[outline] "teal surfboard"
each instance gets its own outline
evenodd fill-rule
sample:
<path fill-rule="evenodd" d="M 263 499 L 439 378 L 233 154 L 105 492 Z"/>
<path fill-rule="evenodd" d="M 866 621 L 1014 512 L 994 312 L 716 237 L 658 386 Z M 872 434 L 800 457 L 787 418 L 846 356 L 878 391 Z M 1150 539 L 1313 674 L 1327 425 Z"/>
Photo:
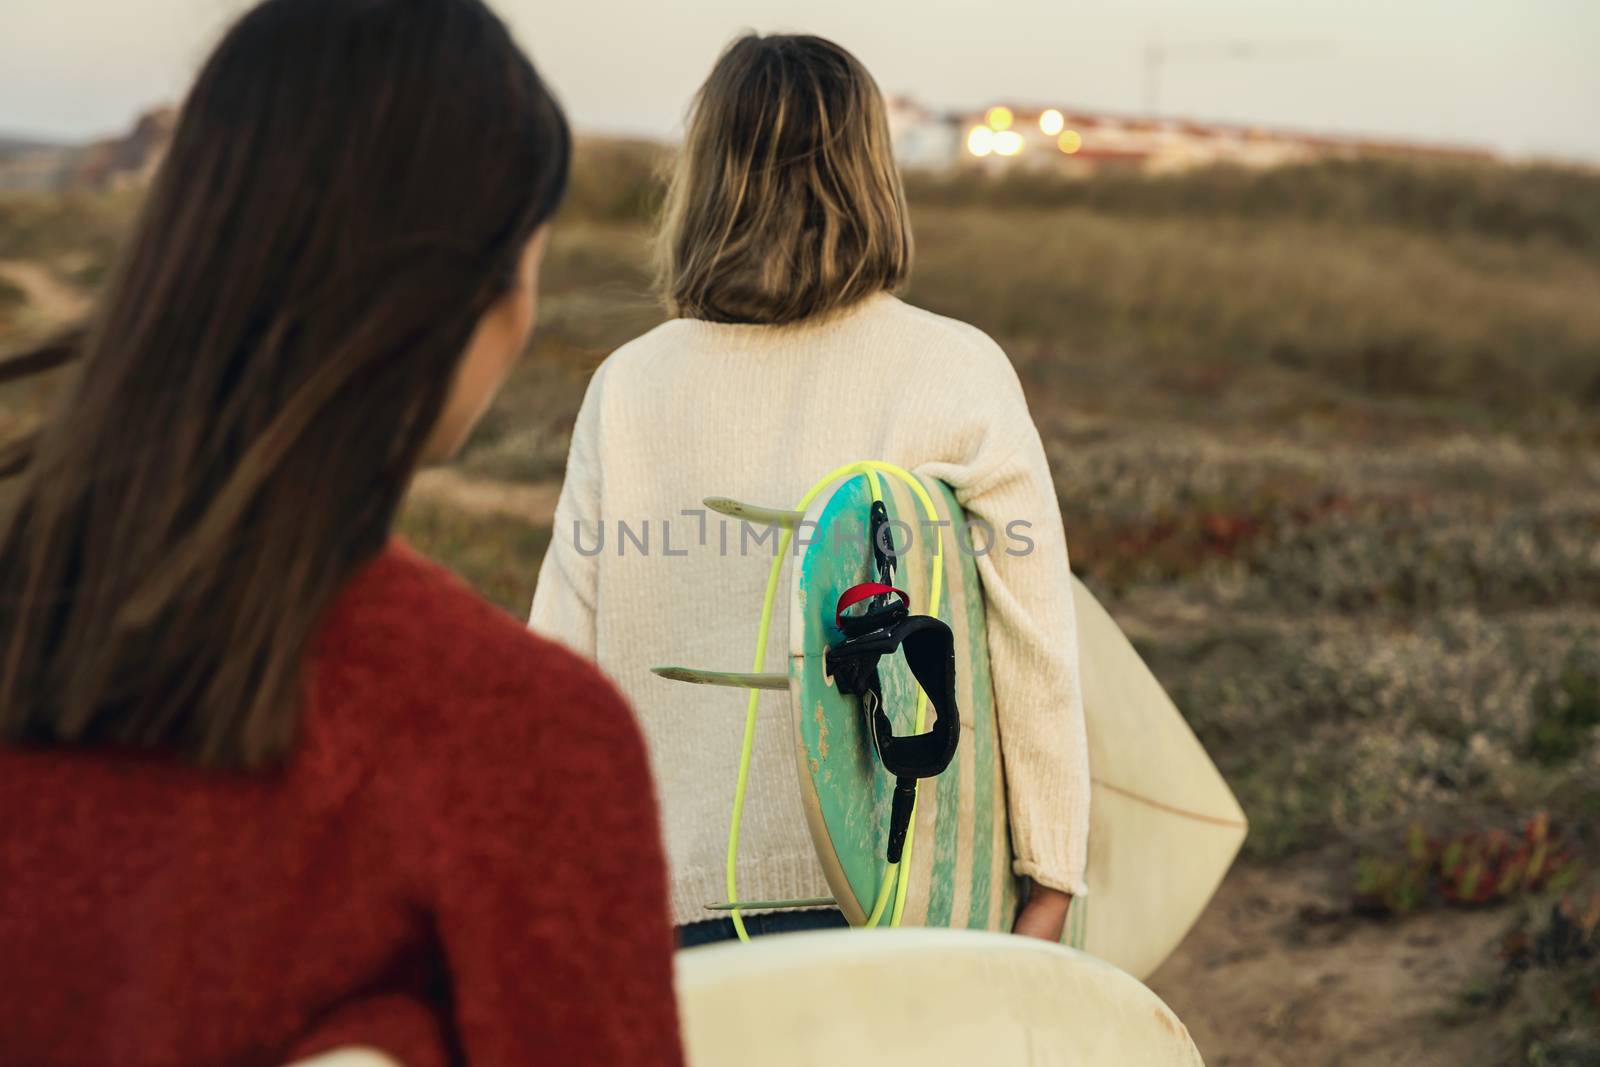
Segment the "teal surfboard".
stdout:
<path fill-rule="evenodd" d="M 912 613 L 936 615 L 953 630 L 961 730 L 955 759 L 942 774 L 919 782 L 901 924 L 993 930 L 1007 927 L 1017 905 L 1005 804 L 1004 770 L 998 746 L 981 589 L 973 552 L 960 550 L 962 511 L 943 482 L 923 481 L 942 526 L 932 525 L 911 489 L 893 477 L 879 479 L 897 552 L 896 583 L 909 593 Z M 845 588 L 875 578 L 865 526 L 873 498 L 867 477 L 858 474 L 821 495 L 799 528 L 804 548 L 792 574 L 790 683 L 800 784 L 812 836 L 838 905 L 852 924 L 863 925 L 871 914 L 886 871 L 885 841 L 894 781 L 876 760 L 857 697 L 840 693 L 826 669 L 825 652 L 843 638 L 834 626 L 834 605 Z M 879 666 L 885 705 L 898 736 L 916 733 L 917 686 L 902 656 L 884 657 Z M 941 600 L 936 614 L 930 604 L 936 537 L 943 538 Z"/>
<path fill-rule="evenodd" d="M 1072 589 L 1092 787 L 1086 894 L 1074 898 L 1062 940 L 1143 978 L 1170 954 L 1199 915 L 1231 864 L 1248 830 L 1244 814 L 1201 744 L 1113 618 L 1076 578 Z M 929 525 L 917 494 L 899 479 L 885 475 L 879 479 L 898 554 L 895 583 L 909 593 L 911 612 L 936 615 L 952 628 L 961 729 L 955 760 L 940 776 L 920 780 L 898 925 L 1009 930 L 1019 905 L 1012 866 L 1002 740 L 989 661 L 984 596 L 977 559 L 986 538 L 966 535 L 966 517 L 949 486 L 919 477 L 940 525 Z M 835 902 L 853 925 L 864 925 L 873 911 L 888 863 L 884 853 L 894 781 L 877 762 L 857 698 L 840 693 L 827 671 L 826 650 L 842 638 L 833 621 L 839 593 L 876 576 L 866 534 L 873 492 L 865 475 L 849 475 L 816 494 L 804 514 L 712 497 L 706 505 L 721 513 L 795 530 L 798 547 L 789 599 L 789 662 L 787 676 L 672 667 L 657 673 L 697 683 L 789 690 L 798 783 L 811 836 Z M 901 655 L 879 662 L 885 706 L 898 736 L 916 733 L 917 688 Z M 931 605 L 936 532 L 939 539 L 940 599 Z M 770 906 L 816 906 L 820 901 L 770 902 Z M 1005 686 L 1027 686 L 1021 678 L 1004 680 Z"/>
<path fill-rule="evenodd" d="M 1092 786 L 1086 894 L 1073 899 L 1062 941 L 1144 977 L 1169 955 L 1203 909 L 1235 857 L 1248 829 L 1243 811 L 1185 720 L 1111 616 L 1082 583 L 1074 579 L 1073 593 Z M 923 507 L 908 486 L 885 476 L 881 489 L 899 540 L 909 534 L 895 574 L 915 613 L 929 614 L 935 531 L 943 539 L 941 599 L 936 613 L 954 632 L 961 736 L 956 758 L 944 774 L 920 781 L 901 925 L 1008 930 L 1016 917 L 1018 881 L 1012 876 L 1004 762 L 988 653 L 985 603 L 977 559 L 987 540 L 982 532 L 966 534 L 966 517 L 948 485 L 921 478 L 941 524 L 936 530 L 924 522 Z M 814 843 L 838 905 L 858 925 L 870 914 L 887 861 L 883 852 L 893 780 L 875 763 L 856 699 L 839 693 L 826 672 L 825 651 L 841 637 L 833 625 L 834 606 L 841 590 L 873 577 L 864 527 L 872 499 L 866 478 L 855 475 L 818 496 L 801 524 L 806 544 L 792 574 L 789 679 L 800 787 Z M 902 657 L 880 663 L 885 701 L 899 735 L 915 732 L 916 688 Z"/>

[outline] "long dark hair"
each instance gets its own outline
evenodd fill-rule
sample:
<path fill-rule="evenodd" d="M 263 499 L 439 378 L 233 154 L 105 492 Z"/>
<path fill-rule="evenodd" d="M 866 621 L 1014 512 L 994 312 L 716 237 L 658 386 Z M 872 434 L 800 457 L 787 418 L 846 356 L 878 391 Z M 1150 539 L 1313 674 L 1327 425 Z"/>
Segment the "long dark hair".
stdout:
<path fill-rule="evenodd" d="M 133 237 L 86 332 L 42 355 L 0 367 L 0 380 L 73 356 L 82 364 L 75 388 L 33 444 L 7 453 L 23 484 L 0 543 L 0 742 L 24 745 L 102 745 L 172 752 L 204 766 L 257 768 L 279 762 L 294 744 L 309 642 L 334 593 L 382 544 L 478 319 L 513 282 L 525 242 L 554 211 L 566 183 L 571 138 L 561 110 L 498 18 L 479 0 L 266 0 L 235 23 L 199 74 Z"/>

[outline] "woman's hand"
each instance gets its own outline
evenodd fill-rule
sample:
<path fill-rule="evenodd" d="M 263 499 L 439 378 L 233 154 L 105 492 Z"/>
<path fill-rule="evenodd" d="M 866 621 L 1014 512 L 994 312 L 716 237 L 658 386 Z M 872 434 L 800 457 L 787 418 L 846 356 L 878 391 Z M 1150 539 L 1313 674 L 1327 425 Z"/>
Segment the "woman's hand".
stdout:
<path fill-rule="evenodd" d="M 1033 937 L 1052 942 L 1059 942 L 1062 936 L 1068 911 L 1072 898 L 1071 894 L 1032 881 L 1027 901 L 1019 912 L 1013 928 L 1013 934 Z"/>

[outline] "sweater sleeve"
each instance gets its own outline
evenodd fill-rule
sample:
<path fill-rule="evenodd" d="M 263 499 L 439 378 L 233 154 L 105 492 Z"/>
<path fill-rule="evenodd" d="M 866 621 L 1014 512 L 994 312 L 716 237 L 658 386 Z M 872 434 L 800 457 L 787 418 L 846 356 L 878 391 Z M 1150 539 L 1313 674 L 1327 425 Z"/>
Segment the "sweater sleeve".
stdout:
<path fill-rule="evenodd" d="M 1002 352 L 984 337 L 995 364 L 987 360 L 982 446 L 971 463 L 947 473 L 971 523 L 982 522 L 993 533 L 985 553 L 983 531 L 972 534 L 985 598 L 990 658 L 1013 841 L 1014 873 L 1074 894 L 1083 894 L 1091 784 L 1080 677 L 1072 580 L 1060 509 L 1043 446 L 1016 375 Z"/>
<path fill-rule="evenodd" d="M 536 1063 L 678 1065 L 682 1060 L 672 980 L 673 938 L 659 820 L 643 741 L 623 698 L 590 666 L 551 647 L 519 703 L 487 716 L 469 758 L 451 758 L 438 801 L 446 813 L 433 845 L 434 917 L 451 976 L 455 1018 L 466 1061 L 477 1067 L 518 1067 Z M 536 692 L 542 708 L 530 715 L 527 692 Z"/>
<path fill-rule="evenodd" d="M 529 618 L 529 627 L 592 659 L 597 651 L 596 617 L 598 594 L 597 553 L 602 543 L 604 517 L 601 506 L 601 474 L 598 434 L 603 368 L 592 377 L 574 427 L 563 484 L 555 511 L 550 543 L 538 575 Z"/>

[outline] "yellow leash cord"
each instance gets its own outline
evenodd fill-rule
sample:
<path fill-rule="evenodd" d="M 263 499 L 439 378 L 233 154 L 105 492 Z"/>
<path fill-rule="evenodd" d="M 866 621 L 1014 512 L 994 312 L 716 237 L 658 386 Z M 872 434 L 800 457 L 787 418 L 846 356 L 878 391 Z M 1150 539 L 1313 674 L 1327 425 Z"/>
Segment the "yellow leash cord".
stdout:
<path fill-rule="evenodd" d="M 812 485 L 793 510 L 804 514 L 816 497 L 826 487 L 844 476 L 866 474 L 874 503 L 883 501 L 879 472 L 892 475 L 908 486 L 921 504 L 935 531 L 935 550 L 931 566 L 929 614 L 937 617 L 941 601 L 943 568 L 942 537 L 938 533 L 938 513 L 924 486 L 905 469 L 882 461 L 866 460 L 840 466 Z M 738 903 L 736 876 L 739 836 L 751 762 L 760 691 L 750 687 L 738 775 L 730 824 L 726 864 L 726 889 L 730 903 Z M 891 914 L 890 926 L 898 927 L 903 912 L 915 830 L 915 804 L 900 863 L 887 867 L 874 908 L 865 925 L 870 928 L 879 925 L 894 883 L 895 906 Z M 752 672 L 758 673 L 763 670 L 781 566 L 793 542 L 794 529 L 784 528 L 769 574 L 764 595 Z M 927 697 L 919 688 L 914 730 L 920 734 L 924 731 Z M 739 907 L 733 907 L 730 914 L 740 941 L 750 941 Z"/>

